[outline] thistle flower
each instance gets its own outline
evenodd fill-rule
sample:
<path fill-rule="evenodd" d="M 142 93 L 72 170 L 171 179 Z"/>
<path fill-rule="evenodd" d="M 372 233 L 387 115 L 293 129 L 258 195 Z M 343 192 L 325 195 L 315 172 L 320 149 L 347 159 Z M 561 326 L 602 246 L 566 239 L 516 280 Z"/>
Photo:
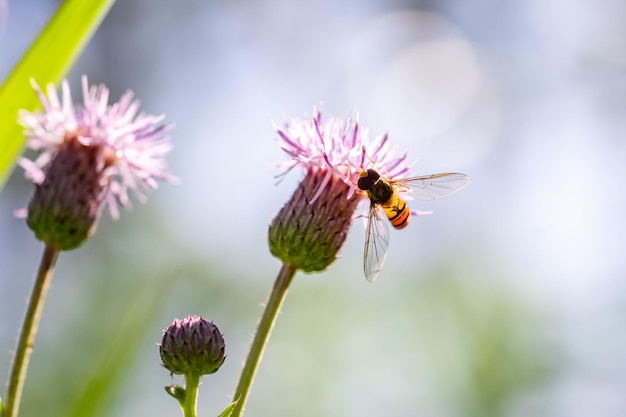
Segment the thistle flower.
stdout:
<path fill-rule="evenodd" d="M 81 244 L 95 231 L 101 208 L 105 204 L 112 218 L 119 218 L 119 206 L 131 208 L 129 191 L 142 203 L 146 200 L 145 192 L 158 186 L 158 180 L 171 182 L 176 179 L 166 172 L 165 156 L 172 147 L 164 132 L 171 126 L 163 123 L 164 115 L 155 116 L 142 113 L 137 114 L 140 103 L 129 90 L 114 104 L 108 105 L 109 91 L 104 85 L 88 87 L 87 77 L 82 76 L 83 106 L 73 105 L 68 82 L 63 80 L 61 100 L 51 83 L 47 87 L 47 98 L 35 81 L 30 81 L 44 109 L 34 112 L 20 110 L 19 121 L 29 139 L 27 147 L 40 153 L 35 160 L 20 158 L 18 162 L 25 170 L 25 176 L 36 184 L 36 190 L 27 210 L 27 221 L 37 238 L 61 250 L 73 249 Z"/>
<path fill-rule="evenodd" d="M 194 375 L 198 376 L 215 373 L 225 361 L 225 343 L 222 335 L 216 325 L 197 316 L 191 316 L 181 320 L 175 320 L 164 332 L 162 342 L 159 346 L 159 351 L 164 367 L 174 374 Z"/>
<path fill-rule="evenodd" d="M 305 171 L 304 178 L 291 198 L 273 219 L 269 229 L 269 245 L 271 253 L 285 263 L 305 272 L 323 271 L 336 259 L 338 252 L 345 240 L 358 203 L 368 197 L 356 184 L 365 166 L 375 168 L 389 178 L 404 176 L 410 168 L 405 164 L 406 154 L 396 157 L 394 149 L 388 147 L 388 133 L 371 143 L 367 139 L 367 130 L 361 128 L 354 114 L 344 121 L 333 117 L 323 124 L 320 110 L 314 109 L 313 117 L 288 123 L 282 128 L 277 128 L 281 147 L 291 159 L 278 166 L 285 169 L 280 178 L 296 167 L 302 167 Z"/>

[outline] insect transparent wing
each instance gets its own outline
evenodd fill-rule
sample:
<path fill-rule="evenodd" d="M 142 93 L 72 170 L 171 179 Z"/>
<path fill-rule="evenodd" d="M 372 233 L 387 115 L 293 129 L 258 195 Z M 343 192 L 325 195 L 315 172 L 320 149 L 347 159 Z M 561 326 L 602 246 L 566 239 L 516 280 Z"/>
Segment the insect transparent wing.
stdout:
<path fill-rule="evenodd" d="M 433 200 L 448 196 L 458 191 L 468 185 L 471 180 L 469 176 L 459 173 L 441 173 L 431 175 L 395 180 L 391 181 L 398 189 L 399 192 L 406 191 L 416 199 L 421 200 Z"/>
<path fill-rule="evenodd" d="M 364 270 L 366 278 L 369 282 L 373 282 L 377 278 L 381 271 L 386 258 L 389 242 L 389 229 L 386 222 L 381 219 L 376 205 L 371 204 L 366 232 L 366 238 L 364 250 Z"/>

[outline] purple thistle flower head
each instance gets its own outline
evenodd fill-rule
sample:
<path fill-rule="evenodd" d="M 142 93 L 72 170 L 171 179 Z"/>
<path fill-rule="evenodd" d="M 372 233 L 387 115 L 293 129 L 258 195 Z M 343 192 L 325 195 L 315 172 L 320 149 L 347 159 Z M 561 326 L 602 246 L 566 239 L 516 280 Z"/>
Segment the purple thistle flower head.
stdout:
<path fill-rule="evenodd" d="M 75 141 L 85 149 L 99 150 L 95 163 L 102 189 L 101 202 L 105 202 L 112 219 L 119 218 L 118 205 L 127 208 L 131 207 L 129 191 L 142 203 L 146 200 L 145 192 L 158 187 L 158 181 L 172 182 L 177 180 L 167 172 L 165 157 L 172 147 L 166 135 L 169 124 L 163 124 L 164 115 L 156 116 L 138 112 L 140 104 L 131 91 L 126 92 L 118 102 L 109 105 L 109 90 L 103 85 L 89 87 L 87 77 L 82 76 L 83 106 L 75 106 L 72 100 L 67 79 L 62 82 L 61 97 L 58 96 L 53 84 L 48 84 L 46 96 L 33 79 L 31 83 L 43 107 L 40 111 L 31 112 L 23 110 L 19 111 L 19 122 L 25 129 L 25 134 L 28 138 L 27 148 L 41 152 L 35 160 L 20 158 L 18 162 L 25 170 L 25 176 L 39 186 L 43 184 L 51 163 L 70 141 Z"/>
<path fill-rule="evenodd" d="M 443 173 L 417 177 L 409 177 L 410 165 L 406 164 L 406 153 L 396 156 L 397 149 L 389 147 L 387 132 L 370 143 L 367 139 L 367 130 L 360 127 L 357 115 L 353 114 L 345 121 L 332 118 L 323 124 L 320 111 L 314 109 L 313 117 L 302 121 L 293 121 L 278 129 L 282 149 L 290 156 L 291 160 L 279 165 L 285 170 L 280 177 L 299 166 L 305 168 L 305 177 L 290 200 L 281 210 L 270 225 L 269 240 L 271 253 L 285 263 L 305 271 L 321 271 L 332 263 L 344 241 L 358 201 L 368 201 L 368 214 L 362 217 L 366 219 L 366 236 L 364 252 L 364 272 L 369 281 L 376 279 L 384 263 L 389 242 L 388 228 L 382 218 L 386 217 L 396 229 L 405 228 L 411 215 L 431 214 L 427 212 L 410 211 L 404 200 L 413 198 L 430 200 L 447 196 L 466 186 L 471 181 L 467 175 L 458 173 Z"/>
<path fill-rule="evenodd" d="M 83 244 L 96 230 L 103 203 L 107 205 L 111 218 L 119 218 L 118 205 L 130 208 L 129 190 L 141 201 L 145 201 L 145 191 L 157 187 L 158 181 L 174 181 L 166 171 L 165 155 L 172 149 L 164 131 L 170 126 L 161 123 L 164 117 L 138 113 L 139 103 L 130 91 L 123 95 L 118 102 L 108 105 L 109 91 L 104 85 L 88 87 L 87 78 L 83 77 L 83 106 L 74 106 L 67 81 L 62 83 L 62 96 L 60 100 L 52 84 L 47 87 L 47 98 L 33 80 L 32 84 L 44 110 L 34 112 L 20 111 L 19 121 L 25 128 L 29 149 L 41 152 L 35 160 L 20 158 L 19 163 L 25 170 L 25 175 L 36 184 L 35 192 L 26 212 L 17 214 L 27 216 L 26 222 L 38 239 L 59 250 L 71 250 Z"/>
<path fill-rule="evenodd" d="M 285 170 L 279 177 L 283 176 L 298 166 L 306 169 L 317 168 L 326 172 L 325 180 L 315 194 L 315 198 L 319 197 L 331 175 L 336 175 L 349 187 L 348 198 L 352 197 L 355 193 L 365 196 L 357 186 L 360 173 L 366 169 L 372 168 L 388 179 L 402 178 L 408 174 L 410 166 L 406 164 L 406 153 L 396 157 L 397 148 L 389 146 L 388 132 L 369 142 L 368 137 L 368 130 L 359 124 L 358 113 L 354 112 L 345 121 L 331 117 L 324 124 L 320 109 L 314 108 L 312 117 L 286 123 L 283 128 L 277 128 L 281 147 L 291 159 L 277 166 Z"/>
<path fill-rule="evenodd" d="M 291 159 L 279 165 L 285 171 L 278 176 L 283 176 L 296 167 L 302 167 L 305 172 L 304 178 L 290 199 L 274 218 L 269 229 L 269 242 L 270 252 L 285 263 L 305 272 L 323 271 L 334 261 L 345 240 L 358 203 L 365 200 L 368 195 L 357 186 L 360 174 L 369 168 L 374 168 L 388 179 L 405 175 L 410 168 L 404 164 L 407 155 L 394 156 L 395 149 L 388 148 L 387 133 L 371 143 L 367 139 L 367 131 L 358 124 L 358 115 L 354 114 L 344 120 L 331 118 L 324 123 L 320 110 L 314 109 L 312 117 L 287 123 L 283 128 L 277 128 L 281 147 Z"/>

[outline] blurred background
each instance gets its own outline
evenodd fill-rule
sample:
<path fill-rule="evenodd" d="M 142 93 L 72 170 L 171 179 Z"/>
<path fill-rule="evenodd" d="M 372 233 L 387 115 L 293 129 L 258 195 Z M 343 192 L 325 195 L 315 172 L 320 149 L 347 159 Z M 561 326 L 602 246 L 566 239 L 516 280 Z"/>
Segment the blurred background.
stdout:
<path fill-rule="evenodd" d="M 325 116 L 346 117 L 355 109 L 372 137 L 389 130 L 391 141 L 418 162 L 415 174 L 455 171 L 469 174 L 474 182 L 462 192 L 441 201 L 410 203 L 413 210 L 434 210 L 433 216 L 415 218 L 407 229 L 394 232 L 386 266 L 376 283 L 368 284 L 362 273 L 363 227 L 355 221 L 339 260 L 326 273 L 296 276 L 271 338 L 247 406 L 247 416 L 607 416 L 626 416 L 626 259 L 624 255 L 626 150 L 626 3 L 614 0 L 479 0 L 397 1 L 208 1 L 118 0 L 68 77 L 78 99 L 81 74 L 87 74 L 91 83 L 106 83 L 115 100 L 130 87 L 149 113 L 164 113 L 173 124 L 170 170 L 183 181 L 177 186 L 165 184 L 116 223 L 104 216 L 98 232 L 84 247 L 60 256 L 30 367 L 21 410 L 23 416 L 180 416 L 177 403 L 162 390 L 173 381 L 160 363 L 156 344 L 173 318 L 196 314 L 214 321 L 225 335 L 228 358 L 219 372 L 202 380 L 198 415 L 216 415 L 230 401 L 263 304 L 280 266 L 267 250 L 267 226 L 302 177 L 295 171 L 277 186 L 273 164 L 284 161 L 272 123 L 310 115 L 314 105 L 321 105 Z M 42 249 L 22 220 L 13 218 L 13 210 L 25 206 L 33 190 L 18 167 L 0 196 L 0 378 L 5 381 Z M 4 78 L 59 4 L 53 0 L 6 1 L 0 32 L 0 78 Z"/>

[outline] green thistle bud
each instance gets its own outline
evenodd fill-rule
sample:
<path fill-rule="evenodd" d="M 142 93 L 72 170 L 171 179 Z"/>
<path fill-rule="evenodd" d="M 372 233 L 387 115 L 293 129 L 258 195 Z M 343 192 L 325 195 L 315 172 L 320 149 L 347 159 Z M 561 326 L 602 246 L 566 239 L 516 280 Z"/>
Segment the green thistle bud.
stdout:
<path fill-rule="evenodd" d="M 211 322 L 206 321 L 201 317 L 191 316 L 181 320 L 175 320 L 164 332 L 162 342 L 159 346 L 160 355 L 164 367 L 173 374 L 196 375 L 203 375 L 215 373 L 221 366 L 225 359 L 225 343 L 222 335 L 217 327 Z"/>
<path fill-rule="evenodd" d="M 272 255 L 280 259 L 285 263 L 305 272 L 313 272 L 322 271 L 329 267 L 335 259 L 346 238 L 359 198 L 357 193 L 348 198 L 350 187 L 337 175 L 316 167 L 309 167 L 304 178 L 291 198 L 275 217 L 269 228 L 269 245 Z"/>
<path fill-rule="evenodd" d="M 67 137 L 63 145 L 51 163 L 43 182 L 36 186 L 35 192 L 28 208 L 27 224 L 35 234 L 36 238 L 59 250 L 69 250 L 79 247 L 96 231 L 103 193 L 101 178 L 104 163 L 100 146 L 84 146 L 75 137 Z"/>

